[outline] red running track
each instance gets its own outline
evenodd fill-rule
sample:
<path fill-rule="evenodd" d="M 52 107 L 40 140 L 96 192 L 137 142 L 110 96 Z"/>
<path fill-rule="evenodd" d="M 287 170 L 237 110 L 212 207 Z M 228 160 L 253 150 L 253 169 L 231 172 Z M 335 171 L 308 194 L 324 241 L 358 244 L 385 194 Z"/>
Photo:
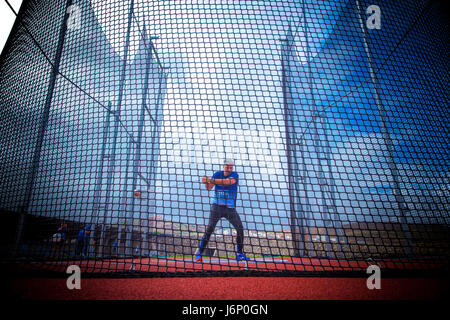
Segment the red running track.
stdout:
<path fill-rule="evenodd" d="M 367 279 L 363 278 L 284 277 L 183 277 L 179 278 L 91 278 L 81 279 L 81 289 L 68 290 L 65 278 L 18 278 L 10 279 L 11 294 L 16 299 L 49 300 L 217 300 L 361 300 L 424 300 L 442 298 L 448 289 L 448 280 L 433 278 L 391 278 L 381 279 L 381 289 L 368 290 L 366 283 Z"/>
<path fill-rule="evenodd" d="M 194 263 L 189 259 L 174 259 L 149 258 L 145 259 L 132 259 L 65 261 L 27 264 L 21 266 L 26 269 L 50 270 L 64 272 L 68 265 L 75 264 L 81 267 L 81 290 L 68 290 L 65 277 L 55 278 L 12 278 L 9 283 L 12 295 L 17 299 L 60 300 L 229 300 L 361 300 L 437 299 L 443 296 L 448 291 L 448 279 L 432 278 L 381 278 L 381 289 L 369 290 L 366 283 L 368 278 L 298 277 L 207 277 L 119 278 L 115 277 L 109 278 L 83 278 L 83 272 L 112 273 L 133 270 L 143 272 L 180 272 L 225 271 L 243 270 L 245 267 L 243 262 L 238 263 L 234 260 L 205 259 L 203 263 Z M 334 270 L 365 271 L 368 266 L 367 260 L 290 259 L 270 259 L 248 262 L 247 270 L 278 271 L 327 271 Z M 382 269 L 413 270 L 441 267 L 445 264 L 441 261 L 410 261 L 396 260 L 379 262 Z"/>

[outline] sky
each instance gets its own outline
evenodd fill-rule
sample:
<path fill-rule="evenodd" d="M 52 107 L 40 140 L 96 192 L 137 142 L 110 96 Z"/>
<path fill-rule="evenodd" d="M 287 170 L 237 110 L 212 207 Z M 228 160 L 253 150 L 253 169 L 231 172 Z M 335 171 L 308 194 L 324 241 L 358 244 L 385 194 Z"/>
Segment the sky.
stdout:
<path fill-rule="evenodd" d="M 188 193 L 200 187 L 199 178 L 204 174 L 209 175 L 220 168 L 219 164 L 225 157 L 224 146 L 232 152 L 225 155 L 234 159 L 243 178 L 241 186 L 242 202 L 249 226 L 278 224 L 286 226 L 288 213 L 287 175 L 284 140 L 285 134 L 281 77 L 281 38 L 285 38 L 290 25 L 299 26 L 294 29 L 298 61 L 302 64 L 306 63 L 304 31 L 300 22 L 302 9 L 291 4 L 284 6 L 261 6 L 256 0 L 237 5 L 223 1 L 223 15 L 213 16 L 201 1 L 180 2 L 156 1 L 151 5 L 143 0 L 135 2 L 135 16 L 131 36 L 129 59 L 133 60 L 140 44 L 139 28 L 145 27 L 150 36 L 160 36 L 154 42 L 162 63 L 170 69 L 163 111 L 163 124 L 160 139 L 160 162 L 156 185 L 161 214 L 169 208 L 174 222 L 188 217 L 179 213 L 180 204 L 190 199 L 193 205 L 202 205 L 206 198 Z M 368 166 L 377 156 L 377 163 L 386 163 L 385 156 L 374 148 L 382 143 L 379 133 L 360 132 L 361 136 L 345 135 L 347 140 L 338 140 L 332 149 L 335 179 L 340 182 L 344 202 L 339 213 L 355 217 L 354 208 L 361 209 L 369 203 L 365 198 L 360 199 L 366 190 L 387 190 L 379 180 L 371 179 L 366 187 L 347 198 L 345 189 L 358 181 L 354 177 L 368 172 Z M 114 49 L 123 56 L 129 1 L 108 2 L 92 0 L 92 6 L 103 31 Z M 332 16 L 338 12 L 336 1 L 334 9 L 313 3 L 308 3 L 308 20 L 312 61 L 324 46 L 338 16 Z M 353 55 L 359 52 L 348 41 L 339 47 L 341 60 L 330 58 L 324 61 L 324 71 L 315 73 L 322 76 L 329 67 L 358 65 Z M 344 104 L 339 112 L 347 117 L 336 117 L 334 124 L 339 126 L 353 115 Z M 348 86 L 353 87 L 368 76 L 368 72 L 355 69 L 356 79 Z M 15 16 L 3 1 L 0 12 L 11 17 L 11 27 Z M 374 176 L 389 177 L 382 169 L 374 168 Z M 312 154 L 307 163 L 310 172 L 317 161 Z M 331 79 L 317 79 L 316 85 L 331 85 Z M 335 51 L 323 51 L 317 58 L 329 57 Z M 320 198 L 318 190 L 312 190 L 310 198 L 316 200 Z M 352 37 L 362 48 L 361 35 Z M 349 174 L 345 172 L 350 162 L 354 163 Z M 4 18 L 3 32 L 9 31 Z M 14 1 L 13 5 L 17 9 L 21 1 Z M 190 172 L 185 184 L 184 172 Z M 348 76 L 341 70 L 336 70 L 343 76 Z M 85 76 L 77 70 L 78 76 Z M 182 187 L 173 188 L 175 184 Z"/>
<path fill-rule="evenodd" d="M 286 20 L 281 19 L 277 7 L 263 6 L 257 2 L 249 2 L 244 5 L 224 4 L 224 13 L 216 18 L 209 15 L 210 10 L 199 2 L 188 4 L 180 2 L 155 2 L 153 6 L 136 1 L 134 11 L 140 26 L 134 20 L 129 55 L 131 60 L 139 45 L 139 34 L 136 30 L 145 26 L 150 35 L 161 37 L 154 42 L 163 64 L 171 67 L 164 104 L 163 125 L 160 142 L 160 175 L 169 174 L 169 180 L 181 184 L 181 174 L 189 166 L 191 174 L 187 179 L 197 188 L 200 175 L 213 175 L 213 170 L 220 170 L 220 164 L 226 156 L 234 159 L 242 176 L 248 177 L 241 189 L 242 200 L 248 202 L 250 190 L 258 190 L 262 198 L 265 192 L 259 184 L 259 174 L 268 174 L 281 188 L 286 182 L 286 172 L 282 167 L 284 151 L 283 137 L 284 133 L 280 79 L 280 38 L 285 34 Z M 124 10 L 118 10 L 99 1 L 92 1 L 93 8 L 106 35 L 116 51 L 122 54 L 127 14 L 127 6 L 118 3 Z M 173 192 L 169 185 L 164 185 L 168 178 L 159 178 L 155 187 L 160 191 L 161 210 L 168 206 L 172 207 L 175 220 L 178 205 L 168 200 Z M 256 224 L 262 214 L 269 218 L 268 209 L 264 210 L 253 204 L 252 215 L 256 216 Z M 280 216 L 286 216 L 284 203 L 288 200 L 281 200 L 283 208 L 279 208 Z M 241 171 L 249 167 L 257 168 L 258 172 Z M 284 198 L 286 191 L 280 191 Z M 194 203 L 201 201 L 194 197 Z M 248 12 L 258 12 L 244 16 Z M 264 71 L 260 72 L 261 65 Z"/>
<path fill-rule="evenodd" d="M 4 0 L 0 1 L 0 47 L 2 51 L 12 28 L 15 20 L 15 16 L 11 9 Z M 9 2 L 16 12 L 18 12 L 20 7 L 22 3 L 22 0 L 9 0 Z"/>

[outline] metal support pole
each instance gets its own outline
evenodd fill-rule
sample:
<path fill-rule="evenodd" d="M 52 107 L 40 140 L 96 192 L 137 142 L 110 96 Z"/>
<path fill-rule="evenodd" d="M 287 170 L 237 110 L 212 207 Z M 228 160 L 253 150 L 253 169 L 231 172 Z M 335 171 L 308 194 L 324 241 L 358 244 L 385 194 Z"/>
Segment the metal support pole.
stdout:
<path fill-rule="evenodd" d="M 125 256 L 130 256 L 133 252 L 132 248 L 133 218 L 133 211 L 131 211 L 131 218 L 128 209 L 128 199 L 129 195 L 133 193 L 129 186 L 129 179 L 128 175 L 129 171 L 129 166 L 131 155 L 131 151 L 133 143 L 133 137 L 129 137 L 127 144 L 127 151 L 126 153 L 127 157 L 125 167 L 125 175 L 124 179 L 122 195 L 119 199 L 120 203 L 119 211 L 120 215 L 124 216 L 126 221 L 127 221 L 125 230 L 126 230 L 125 252 Z M 134 200 L 134 194 L 131 199 Z"/>
<path fill-rule="evenodd" d="M 397 167 L 395 163 L 393 155 L 394 149 L 393 142 L 387 127 L 386 122 L 387 115 L 378 93 L 377 76 L 373 69 L 372 56 L 368 45 L 367 36 L 361 14 L 361 8 L 358 0 L 355 0 L 356 3 L 356 7 L 363 36 L 365 49 L 367 56 L 371 79 L 374 87 L 375 98 L 382 128 L 382 136 L 387 149 L 388 159 L 388 163 L 393 179 L 395 199 L 399 208 L 400 214 L 401 228 L 404 233 L 406 242 L 406 253 L 408 256 L 412 255 L 412 238 L 407 221 L 406 216 L 407 208 L 404 199 L 402 195 L 398 176 L 399 176 Z"/>
<path fill-rule="evenodd" d="M 119 90 L 117 106 L 116 110 L 114 112 L 115 121 L 114 128 L 114 132 L 112 144 L 112 148 L 110 156 L 109 169 L 107 181 L 107 188 L 106 195 L 105 208 L 103 216 L 103 222 L 101 228 L 101 233 L 99 247 L 98 251 L 100 256 L 104 255 L 103 254 L 103 248 L 105 241 L 106 221 L 106 217 L 108 209 L 112 183 L 115 164 L 116 154 L 117 141 L 119 130 L 119 125 L 123 95 L 125 78 L 129 47 L 130 41 L 130 37 L 132 21 L 132 17 L 134 5 L 134 0 L 131 0 L 128 18 L 128 25 L 124 53 L 122 68 L 119 83 Z M 120 219 L 119 222 L 119 233 L 120 231 Z"/>
<path fill-rule="evenodd" d="M 110 126 L 111 110 L 111 101 L 108 104 L 108 109 L 106 115 L 106 122 L 104 126 L 103 139 L 103 143 L 101 152 L 101 156 L 98 174 L 94 194 L 94 202 L 93 204 L 94 216 L 91 222 L 92 234 L 91 239 L 95 239 L 96 233 L 98 229 L 100 212 L 103 207 L 101 205 L 101 195 L 103 175 L 104 166 L 105 158 L 107 157 L 106 152 L 106 147 L 108 143 L 108 138 Z"/>
<path fill-rule="evenodd" d="M 15 240 L 12 252 L 12 256 L 15 257 L 18 252 L 19 245 L 22 239 L 23 229 L 25 223 L 26 215 L 29 213 L 33 190 L 34 185 L 39 169 L 43 143 L 48 124 L 51 105 L 60 64 L 65 37 L 67 29 L 67 19 L 69 16 L 67 12 L 68 7 L 72 4 L 72 0 L 67 0 L 60 30 L 58 43 L 55 55 L 53 67 L 50 76 L 46 99 L 42 116 L 41 125 L 39 129 L 37 140 L 33 157 L 33 166 L 29 177 L 27 181 L 25 197 L 23 205 L 21 206 L 19 220 L 16 232 Z"/>
<path fill-rule="evenodd" d="M 137 181 L 139 174 L 140 163 L 141 153 L 141 147 L 144 125 L 146 110 L 146 103 L 148 91 L 149 76 L 152 62 L 152 52 L 153 44 L 150 39 L 150 50 L 147 54 L 145 74 L 144 85 L 142 96 L 140 117 L 138 127 L 137 139 L 133 167 L 133 176 L 132 187 L 135 191 L 137 187 Z M 141 252 L 146 255 L 147 251 L 147 247 L 148 219 L 148 213 L 146 209 L 146 215 L 144 223 L 144 231 L 142 235 Z M 147 205 L 148 203 L 149 190 L 144 191 L 146 192 L 141 193 L 141 197 L 148 198 L 140 201 L 146 201 Z M 135 202 L 136 200 L 134 196 L 132 199 L 132 210 L 134 215 L 135 209 Z M 146 30 L 144 26 L 144 45 L 146 45 Z M 139 220 L 141 220 L 141 210 L 139 210 Z M 156 39 L 158 37 L 152 37 L 152 39 Z M 147 189 L 149 189 L 150 185 L 147 185 Z M 153 123 L 153 126 L 156 126 L 156 123 Z"/>
<path fill-rule="evenodd" d="M 317 156 L 319 171 L 319 176 L 317 180 L 319 183 L 321 192 L 322 200 L 322 205 L 318 204 L 325 231 L 326 237 L 326 252 L 329 257 L 332 251 L 332 247 L 330 242 L 330 238 L 328 229 L 330 220 L 328 213 L 324 212 L 324 210 L 327 210 L 327 196 L 324 187 L 323 181 L 326 179 L 322 168 L 321 160 L 322 147 L 318 132 L 316 120 L 314 120 L 313 125 L 313 134 L 312 134 L 314 142 L 313 146 Z M 308 70 L 307 74 L 308 82 L 308 87 L 310 92 L 312 104 L 310 111 L 313 117 L 316 111 L 316 105 L 314 97 L 312 79 L 311 63 L 310 50 L 308 36 L 309 37 L 307 20 L 305 12 L 306 12 L 305 1 L 302 1 L 302 6 L 304 18 L 304 30 L 306 41 L 306 57 Z M 312 244 L 312 250 L 314 253 L 314 247 Z M 314 217 L 311 218 L 314 220 Z M 326 136 L 326 132 L 324 135 Z"/>
<path fill-rule="evenodd" d="M 298 224 L 298 218 L 296 212 L 294 195 L 293 193 L 296 188 L 295 186 L 294 175 L 292 167 L 294 158 L 293 153 L 290 133 L 289 128 L 293 129 L 291 116 L 289 111 L 287 79 L 287 73 L 289 69 L 289 61 L 286 61 L 289 57 L 291 42 L 287 39 L 281 39 L 282 43 L 282 86 L 284 110 L 285 135 L 286 141 L 286 153 L 288 168 L 289 201 L 290 203 L 290 218 L 292 239 L 294 251 L 294 256 L 299 257 L 304 256 L 304 242 L 302 239 L 303 235 L 300 232 L 300 227 Z"/>

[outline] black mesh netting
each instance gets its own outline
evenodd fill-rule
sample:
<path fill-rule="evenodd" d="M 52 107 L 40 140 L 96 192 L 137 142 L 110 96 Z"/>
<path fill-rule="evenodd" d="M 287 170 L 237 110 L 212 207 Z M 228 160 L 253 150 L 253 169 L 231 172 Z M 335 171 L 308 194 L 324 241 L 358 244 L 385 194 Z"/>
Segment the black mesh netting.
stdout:
<path fill-rule="evenodd" d="M 45 0 L 24 2 L 2 55 L 0 70 L 0 207 L 2 211 L 2 259 L 30 269 L 63 271 L 67 265 L 75 264 L 91 274 L 126 272 L 140 274 L 233 274 L 240 272 L 298 274 L 317 272 L 365 271 L 369 264 L 378 264 L 383 270 L 448 270 L 449 244 L 449 59 L 448 22 L 439 3 L 427 1 L 387 1 L 343 0 L 331 2 L 313 1 L 132 1 Z"/>

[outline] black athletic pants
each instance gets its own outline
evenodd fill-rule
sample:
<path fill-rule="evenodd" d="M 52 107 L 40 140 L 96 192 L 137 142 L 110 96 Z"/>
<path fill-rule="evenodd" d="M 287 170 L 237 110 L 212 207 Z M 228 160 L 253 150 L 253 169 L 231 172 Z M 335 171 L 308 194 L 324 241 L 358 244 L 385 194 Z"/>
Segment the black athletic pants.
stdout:
<path fill-rule="evenodd" d="M 216 225 L 221 218 L 226 218 L 233 226 L 237 232 L 237 250 L 240 254 L 243 249 L 243 242 L 244 238 L 243 225 L 239 215 L 235 208 L 229 208 L 225 206 L 221 206 L 213 204 L 211 208 L 210 216 L 208 225 L 205 233 L 201 241 L 199 250 L 202 255 L 204 248 L 206 248 L 209 241 L 211 235 L 214 231 Z"/>

